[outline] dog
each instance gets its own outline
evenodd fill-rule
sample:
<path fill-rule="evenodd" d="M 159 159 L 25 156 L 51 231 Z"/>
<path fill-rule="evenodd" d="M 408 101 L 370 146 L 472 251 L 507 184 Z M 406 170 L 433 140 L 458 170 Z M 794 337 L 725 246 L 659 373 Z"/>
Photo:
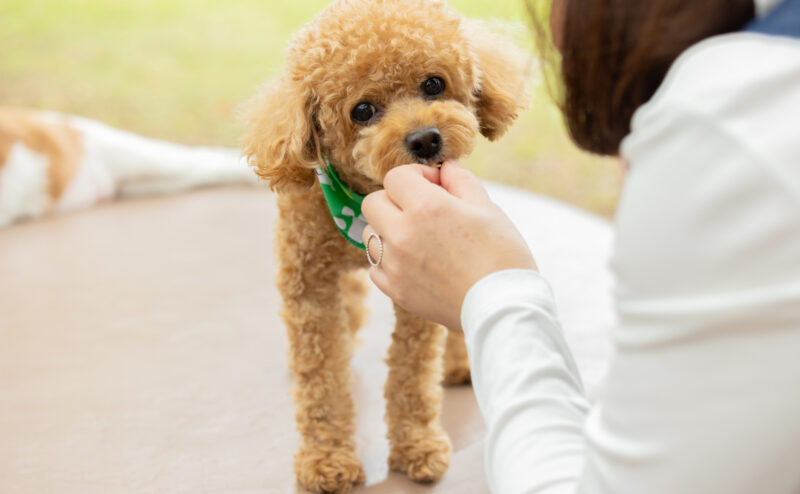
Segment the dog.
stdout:
<path fill-rule="evenodd" d="M 288 46 L 285 72 L 276 80 L 268 84 L 242 108 L 245 125 L 244 152 L 256 172 L 277 194 L 279 217 L 276 227 L 276 250 L 280 263 L 277 284 L 283 299 L 282 316 L 287 327 L 290 346 L 290 366 L 295 376 L 296 419 L 302 440 L 293 465 L 299 483 L 309 491 L 345 493 L 366 479 L 354 445 L 354 406 L 350 390 L 350 362 L 356 332 L 365 318 L 362 303 L 366 288 L 363 268 L 368 265 L 365 253 L 352 245 L 360 243 L 364 220 L 349 206 L 341 217 L 332 218 L 324 189 L 334 180 L 358 197 L 380 189 L 384 175 L 394 166 L 410 163 L 433 165 L 470 154 L 479 133 L 491 140 L 499 138 L 527 106 L 528 60 L 516 46 L 463 18 L 440 0 L 339 0 L 331 4 L 295 36 Z M 469 366 L 462 336 L 395 306 L 396 322 L 387 361 L 389 369 L 385 390 L 390 468 L 420 482 L 437 482 L 449 467 L 451 444 L 440 424 L 442 381 L 451 384 L 469 382 Z"/>
<path fill-rule="evenodd" d="M 114 197 L 173 193 L 200 186 L 230 183 L 257 183 L 256 179 L 238 151 L 219 148 L 199 148 L 179 145 L 144 137 L 110 127 L 94 120 L 50 112 L 4 107 L 0 107 L 0 228 L 25 219 L 77 210 Z"/>

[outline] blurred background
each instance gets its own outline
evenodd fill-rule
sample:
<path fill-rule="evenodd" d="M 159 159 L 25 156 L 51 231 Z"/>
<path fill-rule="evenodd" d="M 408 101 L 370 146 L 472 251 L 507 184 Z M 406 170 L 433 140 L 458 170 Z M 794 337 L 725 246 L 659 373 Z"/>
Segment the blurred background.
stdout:
<path fill-rule="evenodd" d="M 166 139 L 186 144 L 236 146 L 241 130 L 236 118 L 237 107 L 254 94 L 260 84 L 280 72 L 286 40 L 330 1 L 326 0 L 234 0 L 3 0 L 0 6 L 0 105 L 48 109 L 86 116 L 151 137 Z M 578 151 L 568 140 L 560 115 L 542 86 L 534 94 L 530 110 L 498 144 L 482 141 L 464 165 L 485 178 L 555 197 L 606 217 L 613 216 L 622 179 L 616 161 L 592 157 Z M 450 4 L 466 16 L 527 23 L 523 0 L 450 0 Z"/>
<path fill-rule="evenodd" d="M 301 494 L 291 469 L 297 444 L 285 332 L 279 315 L 271 227 L 277 213 L 273 200 L 261 189 L 229 187 L 166 198 L 122 201 L 65 218 L 39 221 L 0 230 L 0 493 L 120 494 L 154 492 Z M 280 73 L 286 41 L 330 0 L 0 0 L 0 104 L 53 110 L 90 117 L 147 136 L 188 144 L 236 147 L 241 133 L 236 110 L 266 81 Z M 614 324 L 607 261 L 613 236 L 607 222 L 536 197 L 494 188 L 528 242 L 536 242 L 535 256 L 551 281 L 568 335 L 589 390 L 596 396 L 609 354 L 607 331 Z M 482 459 L 483 422 L 470 387 L 448 388 L 441 419 L 453 441 L 453 464 L 441 485 L 415 486 L 403 475 L 388 472 L 382 386 L 388 371 L 381 358 L 391 340 L 392 306 L 377 290 L 370 290 L 368 322 L 353 360 L 355 401 L 358 405 L 356 442 L 370 482 L 364 493 L 486 493 Z M 560 116 L 544 88 L 538 88 L 528 111 L 500 142 L 481 141 L 465 165 L 484 178 L 549 195 L 609 218 L 614 212 L 622 177 L 616 162 L 587 156 L 570 144 Z M 469 17 L 501 19 L 511 35 L 530 46 L 524 0 L 450 0 L 451 5 Z"/>

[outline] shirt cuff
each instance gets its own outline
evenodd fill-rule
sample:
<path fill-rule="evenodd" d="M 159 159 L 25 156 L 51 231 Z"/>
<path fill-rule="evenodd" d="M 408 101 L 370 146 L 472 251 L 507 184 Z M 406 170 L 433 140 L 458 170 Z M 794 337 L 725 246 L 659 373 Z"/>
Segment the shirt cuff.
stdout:
<path fill-rule="evenodd" d="M 474 284 L 467 293 L 462 304 L 461 313 L 462 330 L 467 337 L 473 329 L 491 313 L 497 311 L 498 307 L 512 306 L 521 303 L 533 303 L 549 313 L 555 318 L 556 313 L 553 293 L 548 282 L 540 273 L 534 270 L 522 269 L 510 269 L 489 274 Z"/>

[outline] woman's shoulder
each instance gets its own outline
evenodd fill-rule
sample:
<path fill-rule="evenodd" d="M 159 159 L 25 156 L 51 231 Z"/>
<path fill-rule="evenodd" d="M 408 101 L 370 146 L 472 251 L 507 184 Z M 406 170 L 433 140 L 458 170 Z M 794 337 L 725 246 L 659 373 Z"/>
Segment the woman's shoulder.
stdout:
<path fill-rule="evenodd" d="M 749 34 L 738 34 L 709 40 L 691 49 L 676 62 L 658 94 L 635 115 L 631 134 L 623 141 L 622 155 L 631 164 L 617 216 L 617 240 L 616 273 L 626 293 L 647 294 L 656 289 L 684 295 L 690 286 L 699 293 L 754 285 L 765 286 L 797 280 L 800 257 L 800 218 L 795 214 L 800 203 L 800 128 L 800 41 Z"/>
<path fill-rule="evenodd" d="M 684 52 L 674 63 L 661 86 L 652 99 L 640 109 L 641 114 L 649 113 L 666 105 L 680 104 L 688 109 L 707 114 L 744 109 L 744 103 L 757 103 L 760 107 L 763 102 L 778 99 L 800 97 L 798 86 L 800 75 L 800 40 L 796 39 L 742 32 L 713 37 L 701 42 Z"/>
<path fill-rule="evenodd" d="M 632 133 L 623 141 L 622 154 L 635 164 L 636 158 L 670 142 L 666 136 L 683 130 L 722 133 L 760 161 L 788 161 L 800 155 L 800 132 L 797 121 L 800 110 L 800 40 L 749 33 L 734 33 L 705 40 L 686 51 L 674 63 L 661 86 L 652 99 L 636 112 L 631 123 Z"/>

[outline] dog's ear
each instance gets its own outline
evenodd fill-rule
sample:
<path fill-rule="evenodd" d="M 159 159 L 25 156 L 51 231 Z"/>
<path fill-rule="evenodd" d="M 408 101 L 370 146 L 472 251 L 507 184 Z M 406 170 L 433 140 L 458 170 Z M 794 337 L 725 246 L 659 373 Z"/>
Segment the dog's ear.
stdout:
<path fill-rule="evenodd" d="M 475 90 L 478 101 L 477 115 L 479 120 L 481 133 L 490 140 L 496 140 L 504 134 L 510 125 L 528 106 L 528 90 L 531 80 L 531 58 L 514 43 L 494 33 L 487 26 L 471 20 L 464 27 L 465 33 L 477 62 L 478 70 L 478 84 Z"/>
<path fill-rule="evenodd" d="M 244 153 L 258 176 L 268 182 L 271 189 L 279 192 L 302 193 L 315 183 L 313 167 L 317 166 L 316 136 L 310 99 L 303 89 L 286 78 L 266 85 L 258 94 L 244 105 L 243 116 L 245 126 Z"/>

